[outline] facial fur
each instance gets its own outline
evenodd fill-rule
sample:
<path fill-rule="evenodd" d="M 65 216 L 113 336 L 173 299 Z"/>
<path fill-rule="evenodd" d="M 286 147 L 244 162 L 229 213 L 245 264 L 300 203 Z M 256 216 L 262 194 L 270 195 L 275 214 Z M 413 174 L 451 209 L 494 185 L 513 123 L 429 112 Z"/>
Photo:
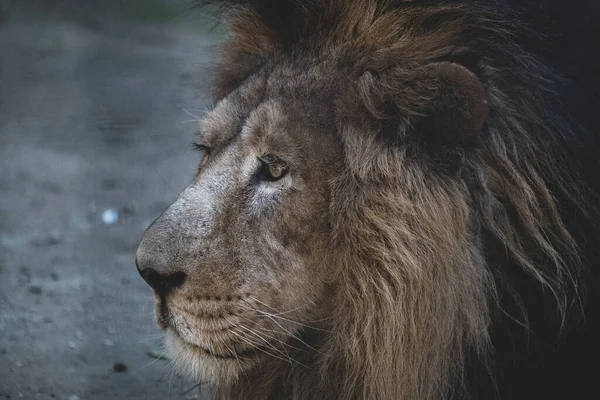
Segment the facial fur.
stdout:
<path fill-rule="evenodd" d="M 157 300 L 159 322 L 168 332 L 170 347 L 195 378 L 213 381 L 230 381 L 236 379 L 240 373 L 260 362 L 262 354 L 285 359 L 290 351 L 303 342 L 293 343 L 296 333 L 328 313 L 325 293 L 333 272 L 327 250 L 330 229 L 328 181 L 338 173 L 339 144 L 333 140 L 332 127 L 321 123 L 326 120 L 325 111 L 313 110 L 310 102 L 305 106 L 296 104 L 287 96 L 300 96 L 307 86 L 318 84 L 307 74 L 288 78 L 281 85 L 283 71 L 274 71 L 267 77 L 254 77 L 217 105 L 204 119 L 197 140 L 205 150 L 197 176 L 179 198 L 147 231 L 138 253 L 138 263 L 174 265 L 187 276 L 182 287 Z M 288 171 L 280 180 L 270 181 L 264 177 L 265 159 L 284 164 Z"/>
<path fill-rule="evenodd" d="M 559 211 L 556 196 L 578 209 L 584 209 L 583 190 L 575 164 L 566 151 L 559 167 L 553 157 L 573 128 L 549 99 L 548 81 L 561 77 L 528 54 L 513 39 L 517 25 L 502 12 L 457 4 L 437 5 L 406 1 L 322 1 L 301 5 L 296 1 L 283 1 L 271 11 L 260 1 L 226 1 L 224 18 L 232 29 L 215 82 L 216 106 L 203 119 L 197 141 L 204 152 L 198 174 L 173 205 L 146 231 L 136 257 L 142 274 L 156 290 L 158 323 L 167 331 L 172 355 L 195 379 L 215 385 L 220 398 L 318 398 L 437 399 L 457 393 L 470 356 L 483 360 L 493 345 L 489 328 L 503 292 L 521 304 L 511 278 L 525 279 L 552 298 L 555 308 L 564 316 L 576 290 L 580 264 L 578 248 Z M 276 7 L 283 7 L 291 16 L 282 27 Z"/>

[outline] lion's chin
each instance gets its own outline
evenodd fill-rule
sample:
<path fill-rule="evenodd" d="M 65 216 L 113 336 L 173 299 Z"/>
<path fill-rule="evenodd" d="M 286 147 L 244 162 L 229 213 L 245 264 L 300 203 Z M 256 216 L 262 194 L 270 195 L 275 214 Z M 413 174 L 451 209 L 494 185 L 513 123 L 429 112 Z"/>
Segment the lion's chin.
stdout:
<path fill-rule="evenodd" d="M 200 348 L 183 340 L 172 329 L 167 330 L 166 342 L 169 355 L 177 369 L 189 376 L 192 380 L 212 385 L 229 385 L 235 383 L 242 374 L 250 369 L 258 363 L 258 359 L 246 357 L 241 358 L 215 356 Z"/>

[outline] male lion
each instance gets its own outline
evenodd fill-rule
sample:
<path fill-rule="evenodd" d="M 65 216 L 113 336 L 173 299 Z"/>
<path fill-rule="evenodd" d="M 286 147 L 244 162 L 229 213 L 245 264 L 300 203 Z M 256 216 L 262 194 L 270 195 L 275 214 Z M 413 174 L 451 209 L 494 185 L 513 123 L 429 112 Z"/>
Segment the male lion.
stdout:
<path fill-rule="evenodd" d="M 382 0 L 220 0 L 230 31 L 216 75 L 215 106 L 204 118 L 197 141 L 203 157 L 195 180 L 145 233 L 137 253 L 138 270 L 156 293 L 158 322 L 166 331 L 172 357 L 198 381 L 213 384 L 220 399 L 578 399 L 599 397 L 600 326 L 598 201 L 600 168 L 598 138 L 598 56 L 590 50 L 599 31 L 593 3 L 569 3 L 568 8 L 547 1 L 515 2 L 517 10 L 504 0 L 474 1 Z M 575 25 L 562 23 L 578 15 Z"/>

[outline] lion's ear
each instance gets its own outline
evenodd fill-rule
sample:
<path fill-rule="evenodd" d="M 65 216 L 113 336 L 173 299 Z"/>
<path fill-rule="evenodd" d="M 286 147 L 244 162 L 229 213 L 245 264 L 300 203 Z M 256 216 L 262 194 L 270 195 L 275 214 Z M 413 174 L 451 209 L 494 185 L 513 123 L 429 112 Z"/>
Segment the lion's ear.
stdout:
<path fill-rule="evenodd" d="M 432 149 L 441 148 L 447 149 L 463 146 L 473 142 L 486 121 L 488 111 L 487 94 L 483 84 L 475 74 L 465 67 L 453 62 L 444 61 L 431 63 L 416 69 L 397 68 L 382 73 L 367 71 L 357 81 L 358 94 L 364 108 L 380 122 L 380 132 L 389 143 L 402 143 L 413 142 L 425 145 Z"/>
<path fill-rule="evenodd" d="M 437 166 L 450 173 L 460 170 L 465 149 L 477 143 L 479 134 L 485 124 L 488 114 L 487 94 L 483 84 L 477 75 L 463 65 L 447 61 L 431 63 L 415 69 L 397 68 L 382 72 L 366 71 L 358 80 L 355 98 L 359 99 L 359 105 L 374 118 L 380 136 L 387 144 L 404 146 L 417 151 L 417 155 L 430 160 Z"/>
<path fill-rule="evenodd" d="M 409 119 L 410 126 L 407 132 L 416 140 L 423 143 L 433 150 L 440 148 L 453 148 L 467 146 L 475 142 L 479 133 L 483 127 L 488 115 L 488 107 L 487 94 L 482 82 L 475 74 L 463 66 L 455 63 L 447 62 L 435 62 L 424 67 L 418 73 L 416 90 L 420 98 L 414 114 Z"/>

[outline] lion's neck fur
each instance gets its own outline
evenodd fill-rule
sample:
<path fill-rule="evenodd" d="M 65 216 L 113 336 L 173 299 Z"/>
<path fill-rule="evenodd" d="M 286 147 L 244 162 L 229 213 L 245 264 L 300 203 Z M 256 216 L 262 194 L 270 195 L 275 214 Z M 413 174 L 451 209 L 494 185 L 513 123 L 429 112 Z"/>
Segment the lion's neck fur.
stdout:
<path fill-rule="evenodd" d="M 490 346 L 488 334 L 492 311 L 497 304 L 497 271 L 509 263 L 524 271 L 534 284 L 543 287 L 555 297 L 559 310 L 564 313 L 567 306 L 566 294 L 577 273 L 577 249 L 561 218 L 555 197 L 558 193 L 574 204 L 578 198 L 576 183 L 567 181 L 563 176 L 573 177 L 567 154 L 557 163 L 555 157 L 572 128 L 553 111 L 557 105 L 542 104 L 552 91 L 546 85 L 554 74 L 524 54 L 508 76 L 488 68 L 492 75 L 486 78 L 490 108 L 496 112 L 489 120 L 488 132 L 482 147 L 468 156 L 460 179 L 434 178 L 403 154 L 369 160 L 369 154 L 381 154 L 372 137 L 364 132 L 354 132 L 338 120 L 345 147 L 347 170 L 332 185 L 332 221 L 335 268 L 339 275 L 332 299 L 332 317 L 325 329 L 311 344 L 321 351 L 299 356 L 304 367 L 276 360 L 257 369 L 249 379 L 241 376 L 237 385 L 220 389 L 220 398 L 276 399 L 285 387 L 285 399 L 432 399 L 445 397 L 462 377 L 466 354 L 473 352 L 483 355 Z M 503 257 L 491 263 L 486 249 L 486 236 L 503 249 Z M 503 51 L 519 54 L 520 49 L 507 40 Z M 390 53 L 405 54 L 390 45 Z M 501 30 L 487 34 L 502 36 Z M 436 41 L 424 42 L 433 47 Z M 427 14 L 419 8 L 419 16 Z"/>
<path fill-rule="evenodd" d="M 447 391 L 456 371 L 461 371 L 462 357 L 467 347 L 482 349 L 487 346 L 486 330 L 489 320 L 487 305 L 491 276 L 485 267 L 480 247 L 473 246 L 475 238 L 470 237 L 468 199 L 461 185 L 448 183 L 422 188 L 418 182 L 424 177 L 417 172 L 408 170 L 396 175 L 398 182 L 386 188 L 377 183 L 377 196 L 369 183 L 361 182 L 349 204 L 340 204 L 340 220 L 347 224 L 338 240 L 345 242 L 344 248 L 355 250 L 341 253 L 342 267 L 337 313 L 340 317 L 332 329 L 335 333 L 330 342 L 329 354 L 338 354 L 344 361 L 345 375 L 341 398 L 436 398 Z M 340 186 L 354 186 L 351 181 L 339 182 Z M 400 184 L 407 190 L 399 191 L 393 188 Z M 330 363 L 325 359 L 325 368 L 331 368 Z"/>

